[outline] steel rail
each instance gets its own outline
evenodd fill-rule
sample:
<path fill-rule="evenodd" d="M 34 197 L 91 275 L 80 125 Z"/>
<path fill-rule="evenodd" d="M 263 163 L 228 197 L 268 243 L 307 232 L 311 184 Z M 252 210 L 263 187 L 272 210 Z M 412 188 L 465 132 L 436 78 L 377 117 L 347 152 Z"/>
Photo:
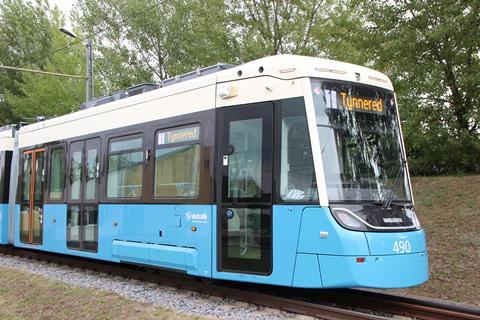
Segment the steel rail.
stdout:
<path fill-rule="evenodd" d="M 343 297 L 351 297 L 349 301 L 356 304 L 360 304 L 365 307 L 375 309 L 380 309 L 389 313 L 427 320 L 450 320 L 454 319 L 467 320 L 480 320 L 480 308 L 464 306 L 453 304 L 435 301 L 429 299 L 395 295 L 386 293 L 374 292 L 367 290 L 344 290 Z"/>

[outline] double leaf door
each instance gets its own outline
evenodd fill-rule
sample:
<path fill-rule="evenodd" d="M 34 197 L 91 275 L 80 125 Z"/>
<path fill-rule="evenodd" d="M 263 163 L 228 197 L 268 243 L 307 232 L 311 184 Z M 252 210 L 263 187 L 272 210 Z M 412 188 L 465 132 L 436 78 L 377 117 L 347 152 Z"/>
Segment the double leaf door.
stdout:
<path fill-rule="evenodd" d="M 43 195 L 45 175 L 44 165 L 45 161 L 44 157 L 45 151 L 44 147 L 39 149 L 30 150 L 23 152 L 23 171 L 22 188 L 20 214 L 20 241 L 24 243 L 37 245 L 42 244 L 43 236 Z"/>
<path fill-rule="evenodd" d="M 67 200 L 68 204 L 67 211 L 67 247 L 71 249 L 90 251 L 97 251 L 98 245 L 98 183 L 100 167 L 100 139 L 96 138 L 83 141 L 71 142 L 69 156 L 69 188 Z"/>

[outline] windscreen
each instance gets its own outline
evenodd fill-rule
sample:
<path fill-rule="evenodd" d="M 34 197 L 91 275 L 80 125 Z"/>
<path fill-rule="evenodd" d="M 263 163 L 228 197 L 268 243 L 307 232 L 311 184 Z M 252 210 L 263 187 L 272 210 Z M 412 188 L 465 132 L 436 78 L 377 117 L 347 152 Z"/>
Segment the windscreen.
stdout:
<path fill-rule="evenodd" d="M 404 163 L 399 125 L 393 92 L 384 89 L 345 82 L 337 82 L 312 79 L 312 94 L 315 107 L 316 119 L 329 201 L 334 202 L 351 202 L 368 201 L 381 203 L 390 198 L 394 201 L 410 201 L 411 197 Z"/>

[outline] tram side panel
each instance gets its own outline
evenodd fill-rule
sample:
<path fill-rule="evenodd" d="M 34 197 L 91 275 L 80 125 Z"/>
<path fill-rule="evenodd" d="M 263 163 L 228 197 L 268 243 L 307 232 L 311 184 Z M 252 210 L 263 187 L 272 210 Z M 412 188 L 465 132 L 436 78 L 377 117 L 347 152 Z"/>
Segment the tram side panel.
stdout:
<path fill-rule="evenodd" d="M 20 241 L 20 233 L 15 231 L 15 246 L 102 260 L 152 266 L 183 271 L 189 274 L 205 277 L 211 277 L 211 249 L 212 205 L 174 205 L 152 204 L 103 204 L 99 206 L 98 235 L 98 252 L 92 252 L 77 250 L 67 247 L 67 206 L 62 204 L 46 204 L 44 208 L 43 231 L 44 236 L 42 244 L 38 245 L 27 244 Z M 20 230 L 20 206 L 16 205 L 16 213 L 15 230 Z"/>
<path fill-rule="evenodd" d="M 19 182 L 15 212 L 14 246 L 102 260 L 143 265 L 177 270 L 204 277 L 211 277 L 212 253 L 212 204 L 211 185 L 213 166 L 214 115 L 213 110 L 207 112 L 158 121 L 139 125 L 138 130 L 143 131 L 145 142 L 141 153 L 151 152 L 154 156 L 144 162 L 144 177 L 154 174 L 155 153 L 158 133 L 163 130 L 185 130 L 200 126 L 200 141 L 183 142 L 170 145 L 164 144 L 165 148 L 177 148 L 191 144 L 201 144 L 203 152 L 199 164 L 202 168 L 200 174 L 200 181 L 204 181 L 200 188 L 201 199 L 177 199 L 163 200 L 164 204 L 152 198 L 152 187 L 145 187 L 154 180 L 150 177 L 143 185 L 143 196 L 139 199 L 128 199 L 115 203 L 113 199 L 106 200 L 108 152 L 111 143 L 118 136 L 124 137 L 126 129 L 122 128 L 110 133 L 99 133 L 102 143 L 98 149 L 101 155 L 98 188 L 98 201 L 89 205 L 98 205 L 98 229 L 94 230 L 91 226 L 75 225 L 68 219 L 73 206 L 88 206 L 88 203 L 72 202 L 71 162 L 74 158 L 72 145 L 81 141 L 91 141 L 91 137 L 80 137 L 39 147 L 45 149 L 45 172 L 43 177 L 45 184 L 42 188 L 46 202 L 42 202 L 41 215 L 41 241 L 32 242 L 32 237 L 21 233 L 36 228 L 34 219 L 33 227 L 27 227 L 26 212 L 30 204 L 22 198 L 27 189 L 32 188 L 31 184 L 25 182 L 25 163 L 31 148 L 21 150 Z M 51 173 L 52 151 L 64 145 L 65 166 L 65 186 L 59 189 L 62 195 L 54 202 L 49 198 Z M 82 236 L 86 238 L 96 237 L 98 246 L 92 250 L 72 248 L 71 241 Z M 88 158 L 88 152 L 83 152 L 83 159 Z M 32 196 L 36 191 L 29 190 Z M 83 179 L 82 188 L 86 188 Z M 32 179 L 41 180 L 39 176 Z M 83 160 L 85 166 L 88 161 Z M 34 157 L 40 158 L 38 154 Z"/>
<path fill-rule="evenodd" d="M 9 218 L 8 209 L 10 174 L 11 161 L 12 155 L 12 151 L 0 151 L 0 244 L 8 244 L 8 234 Z"/>

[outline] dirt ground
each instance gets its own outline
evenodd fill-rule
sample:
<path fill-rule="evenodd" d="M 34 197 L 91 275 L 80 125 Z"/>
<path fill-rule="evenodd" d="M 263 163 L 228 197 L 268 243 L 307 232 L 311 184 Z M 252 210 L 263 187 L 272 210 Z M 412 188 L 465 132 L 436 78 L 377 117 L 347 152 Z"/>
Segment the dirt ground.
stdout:
<path fill-rule="evenodd" d="M 409 294 L 451 300 L 480 306 L 480 175 L 462 176 L 418 177 L 411 179 L 417 214 L 427 236 L 427 247 L 429 252 L 430 274 L 430 281 L 418 287 L 397 291 Z"/>
<path fill-rule="evenodd" d="M 50 280 L 33 274 L 5 268 L 0 268 L 0 319 L 18 320 L 23 319 L 80 319 L 84 320 L 93 319 L 113 319 L 117 320 L 128 319 L 172 319 L 177 320 L 196 319 L 200 318 L 185 315 L 129 300 L 112 293 L 93 289 L 80 288 L 63 283 Z"/>

